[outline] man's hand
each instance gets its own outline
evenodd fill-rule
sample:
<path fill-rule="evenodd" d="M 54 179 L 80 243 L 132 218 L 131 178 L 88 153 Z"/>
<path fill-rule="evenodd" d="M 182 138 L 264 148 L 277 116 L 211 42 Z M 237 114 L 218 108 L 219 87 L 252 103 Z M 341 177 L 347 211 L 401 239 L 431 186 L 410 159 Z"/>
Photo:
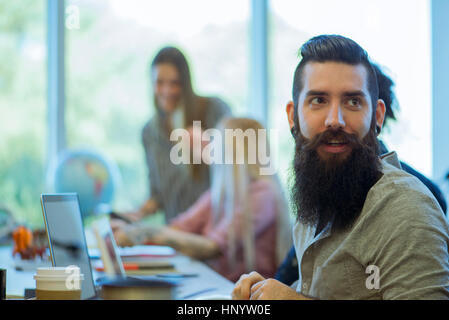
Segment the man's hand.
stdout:
<path fill-rule="evenodd" d="M 251 287 L 257 283 L 258 283 L 266 279 L 258 273 L 254 271 L 249 274 L 245 274 L 240 277 L 235 286 L 232 293 L 232 299 L 235 300 L 249 300 L 251 296 Z"/>
<path fill-rule="evenodd" d="M 274 279 L 266 279 L 256 272 L 252 272 L 247 275 L 242 275 L 236 284 L 231 296 L 235 300 L 303 300 L 307 298 L 298 293 L 290 287 Z"/>
<path fill-rule="evenodd" d="M 254 284 L 251 288 L 251 293 L 250 300 L 303 300 L 305 297 L 299 294 L 294 290 L 290 287 L 277 280 L 273 279 L 267 279 Z"/>

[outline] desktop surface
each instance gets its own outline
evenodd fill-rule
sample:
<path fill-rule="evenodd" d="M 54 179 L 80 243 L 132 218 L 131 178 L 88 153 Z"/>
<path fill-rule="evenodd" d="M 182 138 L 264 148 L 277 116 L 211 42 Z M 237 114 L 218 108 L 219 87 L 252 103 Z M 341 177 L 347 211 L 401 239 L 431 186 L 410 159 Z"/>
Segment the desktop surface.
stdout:
<path fill-rule="evenodd" d="M 234 284 L 230 281 L 219 274 L 203 263 L 179 254 L 170 258 L 175 267 L 175 273 L 181 273 L 189 276 L 183 277 L 179 285 L 175 290 L 174 296 L 176 300 L 191 299 L 198 299 L 202 297 L 230 297 Z M 12 298 L 23 298 L 25 288 L 35 288 L 35 280 L 32 278 L 36 271 L 17 271 L 14 267 L 15 262 L 12 256 L 12 246 L 0 247 L 0 268 L 7 268 L 7 297 Z M 152 270 L 150 274 L 167 274 L 166 270 Z M 94 271 L 94 279 L 105 275 Z"/>

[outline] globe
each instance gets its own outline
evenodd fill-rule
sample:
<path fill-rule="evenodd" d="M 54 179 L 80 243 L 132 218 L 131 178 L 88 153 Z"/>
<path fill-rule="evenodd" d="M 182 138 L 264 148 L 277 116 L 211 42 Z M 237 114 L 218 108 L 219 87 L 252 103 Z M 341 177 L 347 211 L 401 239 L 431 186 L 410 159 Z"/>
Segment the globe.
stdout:
<path fill-rule="evenodd" d="M 117 187 L 119 176 L 119 171 L 115 163 L 103 156 L 97 152 L 90 150 L 71 150 L 62 152 L 55 170 L 54 181 L 55 193 L 70 193 L 74 192 L 78 194 L 81 212 L 84 218 L 100 212 L 106 206 L 110 206 L 113 201 Z"/>

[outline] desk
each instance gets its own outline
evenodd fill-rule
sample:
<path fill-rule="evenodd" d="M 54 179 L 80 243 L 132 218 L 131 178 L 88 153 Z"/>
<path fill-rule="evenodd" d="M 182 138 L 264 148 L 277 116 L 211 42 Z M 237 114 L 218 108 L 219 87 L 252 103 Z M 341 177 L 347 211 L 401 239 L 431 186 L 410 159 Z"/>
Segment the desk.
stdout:
<path fill-rule="evenodd" d="M 195 277 L 184 278 L 175 292 L 175 299 L 182 299 L 186 296 L 189 299 L 194 299 L 203 295 L 230 295 L 234 287 L 233 283 L 220 275 L 203 263 L 182 255 L 177 255 L 171 258 L 176 270 L 183 273 L 194 273 L 199 275 Z M 7 296 L 16 296 L 23 297 L 25 288 L 35 288 L 35 280 L 33 279 L 34 271 L 18 271 L 14 269 L 14 261 L 11 254 L 12 250 L 11 247 L 0 247 L 0 268 L 7 268 Z M 103 274 L 94 271 L 94 280 Z M 212 289 L 202 294 L 194 294 L 207 289 Z"/>

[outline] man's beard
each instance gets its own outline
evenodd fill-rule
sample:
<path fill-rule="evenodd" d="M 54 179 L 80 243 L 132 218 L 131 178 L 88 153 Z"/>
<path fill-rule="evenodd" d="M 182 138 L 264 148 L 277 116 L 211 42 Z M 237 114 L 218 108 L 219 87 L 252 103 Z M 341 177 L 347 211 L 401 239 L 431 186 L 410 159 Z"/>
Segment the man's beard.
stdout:
<path fill-rule="evenodd" d="M 380 161 L 378 157 L 378 144 L 373 123 L 367 135 L 361 140 L 355 135 L 348 134 L 341 130 L 328 130 L 308 140 L 297 130 L 295 135 L 295 154 L 293 166 L 294 177 L 292 197 L 293 207 L 299 221 L 305 224 L 312 225 L 326 226 L 329 222 L 333 222 L 332 227 L 338 229 L 343 229 L 352 224 L 362 211 L 368 192 L 382 175 Z M 340 154 L 329 154 L 328 159 L 322 159 L 317 152 L 317 147 L 333 138 L 344 139 L 352 149 L 349 155 L 342 159 Z"/>

